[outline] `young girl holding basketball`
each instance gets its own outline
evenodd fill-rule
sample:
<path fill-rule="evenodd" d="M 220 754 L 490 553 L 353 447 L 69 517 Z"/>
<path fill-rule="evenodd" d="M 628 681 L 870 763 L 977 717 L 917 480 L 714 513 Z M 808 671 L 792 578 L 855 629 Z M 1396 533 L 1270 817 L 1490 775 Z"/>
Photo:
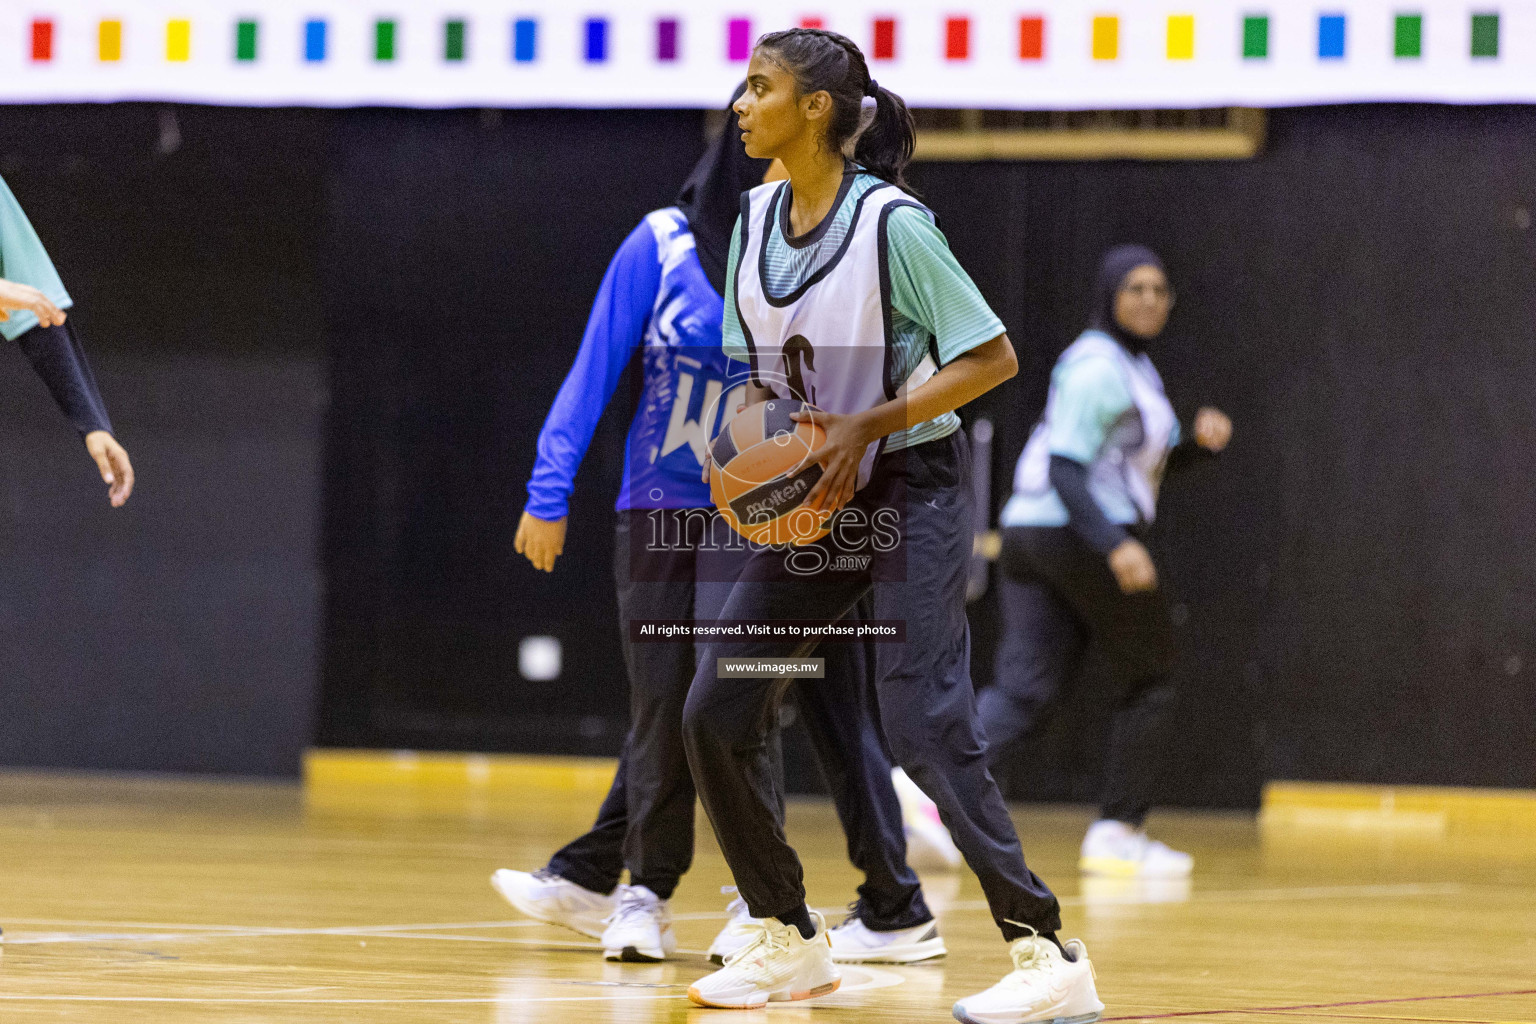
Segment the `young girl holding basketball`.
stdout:
<path fill-rule="evenodd" d="M 954 410 L 1013 376 L 1018 365 L 1003 327 L 954 258 L 931 213 L 903 190 L 902 172 L 915 145 L 911 118 L 900 98 L 876 85 L 858 48 L 841 34 L 797 28 L 761 38 L 750 62 L 747 91 L 734 106 L 748 154 L 783 161 L 790 181 L 759 186 L 745 196 L 730 251 L 724 330 L 725 351 L 752 368 L 752 400 L 799 399 L 817 408 L 795 414 L 823 427 L 826 439 L 810 457 L 822 468 L 805 507 L 838 513 L 830 534 L 802 548 L 754 549 L 725 604 L 722 620 L 835 620 L 871 590 L 875 618 L 903 626 L 903 642 L 878 644 L 875 677 L 882 722 L 895 759 L 931 797 L 982 886 L 1015 965 L 999 984 L 955 1004 L 957 1018 L 991 1024 L 1052 1020 L 1091 1022 L 1102 1010 L 1083 945 L 1058 942 L 1059 902 L 1027 867 L 1000 793 L 987 770 L 970 675 L 965 588 L 972 547 L 968 448 Z M 783 682 L 717 675 L 717 657 L 799 657 L 812 646 L 789 638 L 710 643 L 688 695 L 683 725 L 692 775 L 742 896 L 763 927 L 755 942 L 689 989 L 692 1001 L 705 1006 L 745 1007 L 830 993 L 840 984 L 819 916 L 807 910 L 801 866 L 774 815 L 777 796 L 761 736 Z M 872 521 L 898 522 L 894 545 Z"/>
<path fill-rule="evenodd" d="M 523 914 L 600 939 L 609 960 L 665 960 L 676 948 L 669 901 L 693 859 L 695 798 L 680 730 L 685 696 L 696 671 L 692 642 L 634 643 L 628 626 L 636 619 L 714 620 L 746 546 L 718 526 L 701 478 L 700 450 L 719 425 L 744 368 L 725 359 L 720 348 L 727 251 L 741 193 L 764 180 L 770 161 L 748 157 L 735 133 L 725 132 L 700 159 L 674 206 L 648 214 L 610 263 L 576 360 L 542 429 L 527 504 L 514 544 L 539 570 L 552 571 L 563 547 L 566 517 L 577 469 L 626 366 L 640 357 L 640 390 L 625 452 L 624 482 L 618 500 L 614 571 L 631 700 L 631 724 L 613 783 L 593 828 L 555 853 L 545 867 L 531 872 L 501 868 L 491 879 L 496 890 Z M 828 661 L 829 686 L 808 682 L 799 689 L 811 740 L 847 834 L 849 857 L 865 875 L 855 913 L 832 937 L 839 960 L 920 961 L 946 952 L 916 876 L 905 860 L 901 808 L 867 696 L 867 661 L 861 645 L 845 644 Z M 752 934 L 746 914 L 736 913 L 709 949 L 712 957 L 731 953 Z"/>

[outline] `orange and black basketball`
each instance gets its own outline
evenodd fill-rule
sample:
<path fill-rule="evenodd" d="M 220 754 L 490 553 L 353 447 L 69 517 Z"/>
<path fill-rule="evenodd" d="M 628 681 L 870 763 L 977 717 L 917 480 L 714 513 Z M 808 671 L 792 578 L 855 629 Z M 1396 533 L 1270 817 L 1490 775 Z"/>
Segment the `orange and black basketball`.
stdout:
<path fill-rule="evenodd" d="M 822 474 L 822 467 L 807 456 L 825 441 L 825 431 L 815 422 L 799 422 L 790 417 L 802 410 L 816 412 L 814 407 L 795 399 L 774 399 L 749 406 L 731 420 L 711 444 L 710 487 L 715 506 L 734 529 L 755 544 L 808 544 L 826 535 L 831 513 L 803 508 L 804 501 Z"/>

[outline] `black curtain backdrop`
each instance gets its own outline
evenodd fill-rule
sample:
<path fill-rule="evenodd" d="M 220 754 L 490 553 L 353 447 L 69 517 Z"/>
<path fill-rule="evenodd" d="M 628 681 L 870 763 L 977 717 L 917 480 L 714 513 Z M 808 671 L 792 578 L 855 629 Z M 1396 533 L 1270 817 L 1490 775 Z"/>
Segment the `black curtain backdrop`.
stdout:
<path fill-rule="evenodd" d="M 588 307 L 612 250 L 647 210 L 667 204 L 704 142 L 697 112 L 255 110 L 128 105 L 0 108 L 0 169 L 29 211 L 63 271 L 119 433 L 135 456 L 142 484 L 128 510 L 108 511 L 84 453 L 13 346 L 0 359 L 0 623 L 8 713 L 0 724 L 0 764 L 293 773 L 305 744 L 614 753 L 627 723 L 610 565 L 612 520 L 629 404 L 621 396 L 602 423 L 577 485 L 566 553 L 553 577 L 536 573 L 511 549 L 538 427 L 578 345 Z M 993 470 L 998 505 L 1057 354 L 1079 330 L 1097 254 L 1115 241 L 1145 241 L 1166 256 L 1180 300 L 1156 357 L 1178 406 L 1221 405 L 1237 423 L 1231 451 L 1169 483 L 1155 547 L 1181 616 L 1181 718 L 1166 790 L 1175 803 L 1245 807 L 1266 777 L 1536 786 L 1536 672 L 1526 574 L 1536 551 L 1526 480 L 1536 426 L 1525 383 L 1532 375 L 1535 113 L 1524 107 L 1357 106 L 1273 112 L 1267 153 L 1248 162 L 919 165 L 912 174 L 1022 353 L 1020 377 L 965 412 L 997 423 Z M 1001 774 L 1015 797 L 1092 799 L 1111 702 L 1091 665 L 1042 737 L 1010 756 Z M 525 635 L 557 636 L 566 656 L 560 680 L 533 684 L 518 676 L 517 645 Z M 973 606 L 976 681 L 989 684 L 996 615 L 988 598 Z"/>
<path fill-rule="evenodd" d="M 1001 277 L 979 277 L 1029 351 L 1021 376 L 998 394 L 1000 475 L 1022 447 L 1028 423 L 1042 406 L 1049 365 L 1081 322 L 1086 285 L 1100 250 L 1115 241 L 1143 240 L 1164 254 L 1180 296 L 1170 329 L 1155 354 L 1176 403 L 1188 410 L 1210 401 L 1234 416 L 1237 438 L 1226 456 L 1168 484 L 1157 549 L 1182 611 L 1181 712 L 1168 789 L 1180 801 L 1224 803 L 1251 799 L 1262 777 L 1404 783 L 1532 786 L 1536 763 L 1521 754 L 1536 742 L 1536 677 L 1532 673 L 1533 606 L 1526 579 L 1536 551 L 1526 461 L 1536 437 L 1536 413 L 1523 384 L 1536 368 L 1536 242 L 1531 233 L 1531 110 L 1379 105 L 1275 112 L 1267 155 L 1246 163 L 1033 165 L 1000 169 L 968 168 L 934 196 L 1001 191 L 1016 197 L 1004 251 L 991 250 L 971 211 L 956 216 L 956 246 L 970 266 L 1008 267 Z M 1087 795 L 1099 747 L 1081 744 L 1096 729 L 1087 721 L 1020 755 L 1014 792 Z M 1102 730 L 1105 716 L 1087 702 L 1082 713 Z"/>
<path fill-rule="evenodd" d="M 92 461 L 15 344 L 0 348 L 0 765 L 295 775 L 312 728 L 321 591 L 319 552 L 320 426 L 325 390 L 317 246 L 323 234 L 327 114 L 308 110 L 250 110 L 122 104 L 51 107 L 0 106 L 0 169 L 43 239 L 77 305 L 68 314 L 85 341 L 117 433 L 133 459 L 139 483 L 127 507 L 111 510 Z"/>
<path fill-rule="evenodd" d="M 564 554 L 553 576 L 536 572 L 512 549 L 538 431 L 579 345 L 588 310 L 611 255 L 647 211 L 669 204 L 703 146 L 702 115 L 696 112 L 431 112 L 375 110 L 338 114 L 328 204 L 329 229 L 325 284 L 332 404 L 327 419 L 325 664 L 319 738 L 321 744 L 614 753 L 628 725 L 627 685 L 619 651 L 611 562 L 613 514 L 631 405 L 620 394 L 597 432 L 575 492 Z M 518 675 L 518 643 L 529 635 L 555 636 L 562 644 L 564 672 L 552 682 L 532 683 Z"/>
<path fill-rule="evenodd" d="M 1051 361 L 1083 324 L 1088 281 L 1103 247 L 1142 240 L 1164 253 L 1180 293 L 1179 307 L 1156 357 L 1179 406 L 1220 405 L 1237 423 L 1233 449 L 1169 485 L 1156 547 L 1182 621 L 1181 716 L 1166 788 L 1177 803 L 1251 806 L 1265 777 L 1531 786 L 1536 765 L 1511 754 L 1536 740 L 1536 687 L 1529 667 L 1530 605 L 1520 581 L 1536 546 L 1522 470 L 1536 433 L 1524 389 L 1532 362 L 1531 164 L 1536 117 L 1527 109 L 1378 106 L 1275 111 L 1267 154 L 1251 162 L 918 165 L 912 178 L 938 212 L 957 253 L 1001 314 L 1024 358 L 1021 376 L 968 411 L 995 419 L 997 503 L 1043 396 Z M 576 349 L 588 304 L 612 249 L 647 209 L 666 203 L 702 143 L 696 114 L 630 113 L 342 114 L 329 201 L 328 303 L 333 397 L 327 444 L 328 649 L 322 742 L 613 752 L 626 721 L 607 542 L 626 410 L 610 409 L 579 480 L 567 553 L 553 577 L 533 573 L 510 549 L 538 425 Z M 1111 703 L 1091 668 L 1044 736 L 1010 758 L 1003 774 L 1014 796 L 1092 799 Z M 516 672 L 519 638 L 547 632 L 563 641 L 567 671 L 557 683 L 528 684 Z M 989 683 L 996 617 L 988 599 L 973 607 L 977 684 Z"/>

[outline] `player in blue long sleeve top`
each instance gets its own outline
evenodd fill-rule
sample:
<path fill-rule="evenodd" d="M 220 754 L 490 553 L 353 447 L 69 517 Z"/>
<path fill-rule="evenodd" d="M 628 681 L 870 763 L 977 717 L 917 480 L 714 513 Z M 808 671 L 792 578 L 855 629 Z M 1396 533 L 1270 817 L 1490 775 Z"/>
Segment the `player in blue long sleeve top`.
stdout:
<path fill-rule="evenodd" d="M 609 265 L 592 310 L 578 355 L 549 413 L 539 438 L 526 513 L 544 521 L 564 519 L 576 471 L 622 374 L 639 349 L 645 358 L 644 389 L 630 429 L 617 509 L 707 507 L 710 502 L 699 459 L 703 443 L 718 431 L 730 362 L 720 353 L 721 303 L 696 259 L 691 258 L 695 239 L 681 210 L 671 208 L 652 212 L 628 235 Z"/>
<path fill-rule="evenodd" d="M 696 667 L 692 642 L 631 642 L 629 622 L 646 619 L 715 620 L 746 555 L 745 544 L 716 516 L 701 469 L 705 446 L 740 400 L 747 367 L 727 359 L 721 347 L 724 282 L 729 241 L 743 191 L 762 182 L 770 162 L 748 158 L 736 133 L 727 131 L 700 160 L 675 206 L 650 213 L 625 239 L 606 271 L 577 356 L 542 427 L 515 548 L 540 570 L 551 571 L 561 551 L 575 475 L 601 417 L 631 359 L 642 358 L 642 384 L 626 444 L 623 483 L 619 493 L 615 569 L 622 641 L 630 683 L 632 724 L 616 776 L 593 829 L 557 852 L 545 868 L 532 873 L 503 869 L 493 875 L 495 889 L 523 913 L 601 939 L 608 959 L 658 960 L 675 950 L 667 904 L 692 858 L 695 792 L 682 741 L 682 710 Z M 866 874 L 854 920 L 885 929 L 909 929 L 932 921 L 917 878 L 905 861 L 901 809 L 891 782 L 891 764 L 873 720 L 862 645 L 849 644 L 828 653 L 826 678 L 796 688 L 849 840 L 849 858 Z M 755 934 L 739 900 L 735 915 L 709 951 L 719 959 Z M 944 952 L 935 930 L 926 956 Z M 631 884 L 618 885 L 627 868 Z"/>

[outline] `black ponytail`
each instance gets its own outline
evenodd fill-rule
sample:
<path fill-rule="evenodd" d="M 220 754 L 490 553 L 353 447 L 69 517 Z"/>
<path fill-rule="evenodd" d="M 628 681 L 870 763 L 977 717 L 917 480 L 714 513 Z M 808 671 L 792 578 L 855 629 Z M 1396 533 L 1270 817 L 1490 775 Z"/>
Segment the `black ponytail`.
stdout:
<path fill-rule="evenodd" d="M 891 182 L 907 191 L 912 191 L 903 178 L 904 169 L 911 160 L 915 149 L 915 125 L 911 114 L 900 96 L 882 87 L 875 86 L 876 107 L 873 120 L 856 141 L 854 158 L 874 175 Z"/>
<path fill-rule="evenodd" d="M 827 141 L 830 147 L 844 152 L 872 174 L 911 192 L 903 173 L 915 150 L 915 125 L 902 97 L 878 85 L 870 75 L 866 60 L 854 41 L 838 33 L 820 29 L 795 28 L 767 34 L 758 41 L 757 48 L 771 61 L 794 77 L 801 95 L 824 90 L 831 96 L 834 109 L 827 128 Z M 873 98 L 872 117 L 865 115 L 865 97 Z"/>

